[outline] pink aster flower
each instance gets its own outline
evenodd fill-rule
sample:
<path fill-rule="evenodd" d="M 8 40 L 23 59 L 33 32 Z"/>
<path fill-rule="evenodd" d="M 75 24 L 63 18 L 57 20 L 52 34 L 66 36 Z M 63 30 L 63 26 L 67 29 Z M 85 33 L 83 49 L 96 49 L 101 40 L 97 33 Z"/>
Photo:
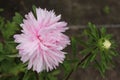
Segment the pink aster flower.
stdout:
<path fill-rule="evenodd" d="M 21 34 L 18 34 L 14 35 L 15 41 L 16 43 L 20 43 L 19 44 L 16 48 L 19 50 L 19 54 L 23 63 L 28 62 L 28 69 L 33 69 L 33 71 L 37 71 L 38 73 L 44 70 L 50 71 L 54 69 L 58 66 L 59 66 L 59 63 L 62 63 L 64 61 L 65 57 L 65 52 L 62 51 L 66 46 L 70 44 L 70 42 L 69 37 L 63 34 L 68 28 L 67 26 L 66 28 L 67 23 L 63 21 L 58 21 L 61 19 L 61 15 L 56 16 L 54 12 L 55 11 L 48 11 L 45 9 L 37 8 L 36 10 L 36 14 L 37 20 L 34 16 L 32 12 L 29 12 L 26 16 L 25 14 L 25 19 L 24 19 L 22 24 L 20 26 L 22 27 Z"/>

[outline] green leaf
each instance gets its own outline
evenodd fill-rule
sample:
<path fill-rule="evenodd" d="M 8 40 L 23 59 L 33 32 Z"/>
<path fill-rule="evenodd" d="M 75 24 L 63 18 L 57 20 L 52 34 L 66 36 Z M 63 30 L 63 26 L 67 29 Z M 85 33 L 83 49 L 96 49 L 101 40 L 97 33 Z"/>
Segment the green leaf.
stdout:
<path fill-rule="evenodd" d="M 12 67 L 11 68 L 9 72 L 12 74 L 17 75 L 18 75 L 19 72 L 23 72 L 25 69 L 23 64 L 18 64 Z"/>
<path fill-rule="evenodd" d="M 0 62 L 4 60 L 5 58 L 6 60 L 6 56 L 0 53 Z"/>
<path fill-rule="evenodd" d="M 111 39 L 113 35 L 111 34 L 106 34 L 105 38 L 109 40 L 110 39 Z"/>
<path fill-rule="evenodd" d="M 3 50 L 3 45 L 4 44 L 0 43 L 0 52 L 4 51 Z"/>
<path fill-rule="evenodd" d="M 6 56 L 11 58 L 15 58 L 19 56 L 18 54 L 14 54 L 12 55 L 6 55 Z"/>
<path fill-rule="evenodd" d="M 36 6 L 34 5 L 32 6 L 33 12 L 33 13 L 36 19 L 37 19 L 36 8 Z"/>
<path fill-rule="evenodd" d="M 47 80 L 57 80 L 57 77 L 54 76 L 50 74 L 47 76 Z M 46 80 L 46 79 L 45 78 L 45 80 Z"/>
<path fill-rule="evenodd" d="M 58 75 L 60 72 L 60 70 L 54 70 L 52 73 L 52 75 Z"/>
<path fill-rule="evenodd" d="M 115 51 L 110 50 L 112 51 L 110 51 L 111 56 L 117 56 L 119 54 Z"/>
<path fill-rule="evenodd" d="M 81 54 L 85 55 L 89 53 L 94 49 L 90 47 L 91 48 L 87 48 L 81 51 L 80 54 Z"/>
<path fill-rule="evenodd" d="M 18 25 L 17 27 L 16 23 L 8 21 L 7 22 L 4 29 L 3 28 L 2 32 L 4 39 L 9 40 L 12 35 L 18 30 Z"/>
<path fill-rule="evenodd" d="M 99 61 L 95 60 L 95 66 L 99 71 L 103 78 L 104 78 L 105 74 L 102 69 L 102 68 L 98 62 Z"/>
<path fill-rule="evenodd" d="M 0 64 L 1 64 L 0 68 L 0 72 L 8 73 L 14 75 L 18 75 L 20 73 L 18 72 L 23 72 L 25 69 L 23 64 L 17 63 L 17 65 L 14 61 L 14 59 L 6 59 L 2 60 L 2 62 Z"/>
<path fill-rule="evenodd" d="M 97 55 L 97 53 L 92 53 L 90 60 L 90 62 L 94 61 Z"/>
<path fill-rule="evenodd" d="M 87 68 L 90 63 L 91 55 L 81 64 L 82 66 L 82 68 Z"/>
<path fill-rule="evenodd" d="M 5 51 L 4 49 L 5 54 L 10 55 L 16 55 L 17 51 L 15 47 L 16 47 L 16 46 L 15 42 L 14 44 L 10 41 L 5 41 L 5 46 L 4 47 Z"/>
<path fill-rule="evenodd" d="M 29 70 L 26 69 L 24 73 L 24 75 L 22 79 L 23 80 L 36 80 L 36 76 L 35 71 Z M 44 79 L 39 79 L 42 80 Z M 41 73 L 40 72 L 40 74 L 41 74 Z M 39 77 L 39 74 L 38 75 Z M 40 76 L 40 78 L 41 78 L 41 77 Z"/>
<path fill-rule="evenodd" d="M 110 12 L 110 7 L 106 5 L 105 7 L 104 5 L 103 11 L 105 14 L 109 14 Z"/>
<path fill-rule="evenodd" d="M 70 62 L 65 60 L 63 64 L 62 65 L 65 71 L 65 73 L 67 73 L 72 69 L 71 64 Z"/>
<path fill-rule="evenodd" d="M 93 37 L 96 41 L 99 37 L 99 34 L 96 26 L 93 24 L 89 22 L 88 25 L 88 29 L 89 27 L 88 32 L 89 37 Z"/>
<path fill-rule="evenodd" d="M 106 35 L 106 28 L 104 27 L 103 26 L 100 30 L 102 38 L 103 37 Z"/>
<path fill-rule="evenodd" d="M 16 12 L 14 17 L 13 18 L 13 22 L 14 22 L 19 25 L 22 23 L 23 18 L 20 14 Z"/>
<path fill-rule="evenodd" d="M 77 43 L 75 38 L 73 36 L 71 39 L 72 51 L 73 55 L 76 56 L 77 52 Z"/>
<path fill-rule="evenodd" d="M 28 70 L 26 70 L 24 74 L 23 80 L 29 80 L 29 78 L 30 74 Z"/>
<path fill-rule="evenodd" d="M 68 60 L 65 60 L 66 62 L 72 64 L 70 63 L 74 63 L 79 62 L 79 59 L 75 58 L 75 59 L 70 60 L 72 59 Z"/>

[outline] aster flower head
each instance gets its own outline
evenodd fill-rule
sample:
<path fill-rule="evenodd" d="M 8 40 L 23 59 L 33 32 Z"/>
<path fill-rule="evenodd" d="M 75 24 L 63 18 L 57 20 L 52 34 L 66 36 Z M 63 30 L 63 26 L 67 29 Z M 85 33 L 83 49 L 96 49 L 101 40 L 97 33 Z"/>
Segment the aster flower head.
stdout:
<path fill-rule="evenodd" d="M 18 49 L 21 60 L 23 63 L 28 62 L 28 69 L 33 69 L 33 71 L 37 71 L 38 73 L 44 70 L 50 71 L 54 69 L 58 66 L 59 66 L 59 63 L 62 63 L 64 61 L 65 57 L 65 52 L 62 51 L 66 46 L 70 44 L 70 42 L 69 37 L 62 33 L 64 32 L 68 29 L 67 24 L 67 23 L 63 21 L 58 21 L 61 19 L 61 15 L 56 16 L 54 12 L 55 11 L 47 11 L 46 9 L 36 8 L 36 19 L 32 12 L 29 12 L 26 16 L 25 14 L 25 19 L 24 19 L 22 24 L 20 24 L 21 28 L 22 28 L 21 32 L 23 33 L 19 34 L 15 34 L 14 36 L 15 40 L 16 43 L 20 43 L 19 44 L 16 48 Z"/>

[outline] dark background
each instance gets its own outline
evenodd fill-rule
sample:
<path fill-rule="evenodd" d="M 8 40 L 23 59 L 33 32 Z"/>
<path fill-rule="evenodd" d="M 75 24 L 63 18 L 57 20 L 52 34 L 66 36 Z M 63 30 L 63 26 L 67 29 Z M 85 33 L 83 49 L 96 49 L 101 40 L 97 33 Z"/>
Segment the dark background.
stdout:
<path fill-rule="evenodd" d="M 15 12 L 19 12 L 24 15 L 25 14 L 29 12 L 27 11 L 31 11 L 32 5 L 36 5 L 37 7 L 46 8 L 49 10 L 54 9 L 57 14 L 62 14 L 62 19 L 63 19 L 68 22 L 70 23 L 68 24 L 86 24 L 90 21 L 97 24 L 119 24 L 120 22 L 120 0 L 0 0 L 0 8 L 4 8 L 5 10 L 3 14 L 1 15 L 3 15 L 7 18 L 10 18 L 15 15 L 14 14 Z M 106 7 L 108 7 L 108 10 L 106 10 Z M 105 12 L 108 11 L 108 13 Z"/>
<path fill-rule="evenodd" d="M 119 27 L 120 21 L 120 0 L 0 0 L 0 8 L 3 8 L 4 10 L 4 12 L 2 13 L 0 13 L 0 15 L 5 17 L 7 19 L 12 19 L 13 15 L 14 17 L 15 12 L 18 12 L 22 14 L 23 15 L 27 13 L 32 10 L 32 5 L 36 5 L 37 7 L 46 8 L 49 10 L 55 9 L 53 10 L 57 13 L 55 14 L 62 14 L 62 20 L 64 20 L 68 22 L 69 24 L 69 26 L 74 25 L 69 29 L 67 33 L 69 36 L 73 36 L 81 34 L 81 31 L 82 33 L 83 29 L 81 29 L 80 25 L 87 25 L 88 22 L 92 22 L 98 25 L 109 25 L 107 29 L 108 33 L 110 33 L 114 35 L 114 38 L 118 44 L 118 50 L 120 53 L 120 34 L 119 36 L 120 30 L 120 25 Z M 76 72 L 74 72 L 70 79 L 71 80 L 120 80 L 120 56 L 114 58 L 115 66 L 113 69 L 107 71 L 106 73 L 106 77 L 103 79 L 100 75 L 98 71 L 92 67 L 90 67 L 86 69 L 80 69 Z M 77 24 L 77 28 L 74 29 L 74 28 Z M 59 76 L 60 80 L 63 80 L 60 78 Z M 114 26 L 119 25 L 116 27 Z"/>

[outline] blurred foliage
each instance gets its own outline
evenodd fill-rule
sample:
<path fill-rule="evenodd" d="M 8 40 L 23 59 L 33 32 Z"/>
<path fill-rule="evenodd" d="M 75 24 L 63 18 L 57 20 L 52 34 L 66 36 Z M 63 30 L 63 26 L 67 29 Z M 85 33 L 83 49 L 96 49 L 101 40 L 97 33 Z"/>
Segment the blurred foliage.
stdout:
<path fill-rule="evenodd" d="M 0 8 L 0 12 L 4 11 L 4 9 Z"/>
<path fill-rule="evenodd" d="M 84 48 L 86 48 L 81 51 L 80 50 L 80 54 L 85 56 L 89 54 L 90 54 L 84 61 L 81 65 L 83 68 L 89 67 L 87 66 L 91 64 L 89 63 L 93 63 L 90 65 L 94 65 L 100 72 L 103 77 L 104 77 L 104 72 L 105 74 L 106 69 L 111 69 L 109 68 L 113 67 L 113 57 L 118 55 L 116 51 L 116 44 L 114 40 L 112 40 L 112 36 L 111 34 L 107 34 L 106 31 L 105 27 L 103 27 L 99 29 L 96 27 L 97 26 L 91 23 L 88 23 L 88 28 L 84 30 L 83 36 L 87 38 L 85 42 L 85 40 L 82 41 L 81 37 L 79 40 L 78 38 L 78 42 L 83 45 L 84 43 Z"/>
<path fill-rule="evenodd" d="M 103 11 L 105 14 L 110 14 L 110 7 L 108 6 L 104 6 Z"/>
<path fill-rule="evenodd" d="M 25 70 L 25 66 L 22 64 L 21 63 L 19 60 L 19 58 L 17 56 L 17 50 L 15 48 L 16 44 L 14 44 L 12 36 L 14 35 L 19 28 L 19 25 L 22 19 L 22 17 L 18 12 L 17 14 L 16 12 L 15 17 L 13 17 L 12 21 L 7 20 L 3 17 L 0 16 L 0 40 L 1 38 L 0 45 L 0 80 L 16 80 L 20 79 L 20 76 L 17 77 L 17 75 L 18 75 Z M 3 11 L 3 9 L 0 9 L 0 11 Z M 20 18 L 21 16 L 21 20 Z"/>

